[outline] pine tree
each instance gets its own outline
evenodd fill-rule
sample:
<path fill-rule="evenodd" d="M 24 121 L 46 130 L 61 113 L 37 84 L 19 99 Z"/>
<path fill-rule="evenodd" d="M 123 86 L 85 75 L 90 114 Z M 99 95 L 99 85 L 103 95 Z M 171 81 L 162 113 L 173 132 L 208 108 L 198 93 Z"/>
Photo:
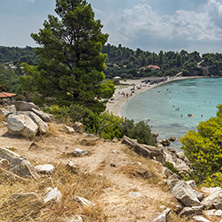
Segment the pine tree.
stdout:
<path fill-rule="evenodd" d="M 44 28 L 40 30 L 38 34 L 31 34 L 32 38 L 41 46 L 36 51 L 36 53 L 39 57 L 38 69 L 40 73 L 38 81 L 38 87 L 40 92 L 45 96 L 56 98 L 57 103 L 68 105 L 74 103 L 78 103 L 98 111 L 103 111 L 105 106 L 98 100 L 103 96 L 104 84 L 101 84 L 105 77 L 103 71 L 106 67 L 105 65 L 106 55 L 101 53 L 102 48 L 107 41 L 108 35 L 101 32 L 102 26 L 100 20 L 94 20 L 94 13 L 90 5 L 84 0 L 56 0 L 56 7 L 55 11 L 59 17 L 48 15 L 48 21 L 43 22 Z M 112 96 L 113 90 L 115 89 L 108 84 L 109 92 L 110 92 L 108 96 Z"/>

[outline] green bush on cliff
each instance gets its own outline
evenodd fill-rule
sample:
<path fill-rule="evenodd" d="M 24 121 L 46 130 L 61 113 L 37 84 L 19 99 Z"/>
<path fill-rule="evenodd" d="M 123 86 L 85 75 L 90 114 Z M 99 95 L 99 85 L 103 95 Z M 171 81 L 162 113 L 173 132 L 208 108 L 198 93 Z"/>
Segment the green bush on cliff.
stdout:
<path fill-rule="evenodd" d="M 111 140 L 115 137 L 120 138 L 121 134 L 120 129 L 120 127 L 123 121 L 123 118 L 121 118 L 112 114 L 113 113 L 105 112 L 99 115 L 99 120 L 100 126 L 99 133 L 100 137 Z"/>
<path fill-rule="evenodd" d="M 204 183 L 205 185 L 212 186 L 222 186 L 222 153 L 222 105 L 218 105 L 217 108 L 218 108 L 217 117 L 213 117 L 206 121 L 201 122 L 197 127 L 197 131 L 190 131 L 183 137 L 180 140 L 183 144 L 182 148 L 185 152 L 185 154 L 191 162 L 194 170 L 195 178 L 196 182 L 200 183 Z"/>
<path fill-rule="evenodd" d="M 150 145 L 154 145 L 155 143 L 155 141 L 151 133 L 150 126 L 143 121 L 141 121 L 135 124 L 133 120 L 126 120 L 121 126 L 121 128 L 120 128 L 122 136 L 125 135 L 133 139 L 137 139 L 138 142 L 144 144 Z"/>

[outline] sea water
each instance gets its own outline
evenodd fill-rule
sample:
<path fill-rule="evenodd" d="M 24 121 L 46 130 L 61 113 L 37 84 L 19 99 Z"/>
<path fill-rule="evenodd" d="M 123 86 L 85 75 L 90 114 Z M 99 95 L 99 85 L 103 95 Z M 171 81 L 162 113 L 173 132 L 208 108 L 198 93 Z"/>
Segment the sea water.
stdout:
<path fill-rule="evenodd" d="M 121 106 L 120 115 L 136 121 L 145 120 L 151 128 L 152 132 L 157 132 L 159 135 L 158 139 L 162 139 L 174 136 L 178 139 L 186 134 L 190 130 L 195 130 L 199 122 L 207 120 L 211 117 L 215 117 L 217 110 L 216 106 L 222 103 L 222 78 L 200 78 L 196 79 L 191 79 L 176 81 L 164 84 L 139 94 L 129 99 Z M 178 150 L 182 146 L 178 140 L 170 145 Z M 189 118 L 188 114 L 193 114 Z"/>

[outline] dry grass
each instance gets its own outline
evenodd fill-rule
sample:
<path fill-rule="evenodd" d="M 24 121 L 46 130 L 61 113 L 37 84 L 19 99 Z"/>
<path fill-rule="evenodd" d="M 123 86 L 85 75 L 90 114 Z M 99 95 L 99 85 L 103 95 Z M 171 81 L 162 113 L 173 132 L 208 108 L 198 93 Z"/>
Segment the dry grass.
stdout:
<path fill-rule="evenodd" d="M 69 171 L 64 165 L 60 164 L 56 166 L 55 174 L 51 177 L 42 177 L 38 182 L 34 181 L 30 182 L 12 182 L 10 181 L 0 184 L 0 207 L 13 193 L 24 193 L 33 192 L 37 194 L 43 198 L 45 194 L 45 188 L 50 187 L 58 187 L 62 194 L 62 199 L 61 204 L 51 205 L 44 208 L 41 212 L 41 216 L 36 220 L 41 221 L 62 221 L 64 217 L 70 216 L 70 212 L 82 215 L 85 221 L 106 221 L 102 208 L 102 207 L 97 204 L 93 205 L 95 206 L 85 208 L 75 201 L 75 196 L 80 196 L 85 198 L 95 203 L 98 197 L 102 194 L 104 189 L 111 186 L 110 182 L 104 178 L 95 175 L 85 174 L 74 174 L 70 171 Z"/>
<path fill-rule="evenodd" d="M 137 154 L 131 150 L 127 148 L 126 147 L 123 151 L 127 154 L 129 158 L 132 162 L 133 164 L 125 166 L 120 169 L 120 171 L 124 173 L 130 177 L 139 177 L 145 179 L 146 179 L 147 182 L 151 184 L 156 184 L 162 181 L 162 167 L 159 163 L 152 160 L 144 157 Z M 147 175 L 149 174 L 153 175 L 150 177 Z M 140 173 L 140 171 L 143 172 L 144 170 L 144 174 L 142 173 Z M 146 170 L 147 172 L 147 173 L 145 172 Z"/>

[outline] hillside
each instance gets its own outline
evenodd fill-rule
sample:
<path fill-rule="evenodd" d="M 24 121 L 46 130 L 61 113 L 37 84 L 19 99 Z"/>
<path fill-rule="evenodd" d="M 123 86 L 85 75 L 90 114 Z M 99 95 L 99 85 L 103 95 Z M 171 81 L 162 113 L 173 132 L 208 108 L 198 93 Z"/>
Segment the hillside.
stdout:
<path fill-rule="evenodd" d="M 46 207 L 37 221 L 56 221 L 68 221 L 63 218 L 78 214 L 84 218 L 84 221 L 110 221 L 114 222 L 137 221 L 153 221 L 162 211 L 162 205 L 173 208 L 176 204 L 176 200 L 164 185 L 160 186 L 156 184 L 162 180 L 162 167 L 157 163 L 139 156 L 128 149 L 127 146 L 121 143 L 103 142 L 101 139 L 89 146 L 81 145 L 81 141 L 86 137 L 75 133 L 71 134 L 66 132 L 63 124 L 50 123 L 50 131 L 47 136 L 35 138 L 35 146 L 30 146 L 31 141 L 24 138 L 18 138 L 7 135 L 7 127 L 1 125 L 0 132 L 0 147 L 6 147 L 25 157 L 34 165 L 50 163 L 56 167 L 55 174 L 50 178 L 43 176 L 38 182 L 34 181 L 30 184 L 18 182 L 13 183 L 8 181 L 1 182 L 0 197 L 0 206 L 12 193 L 19 192 L 34 192 L 43 197 L 46 186 L 58 187 L 63 196 L 62 203 L 58 206 L 50 206 Z M 74 195 L 82 196 L 96 204 L 92 209 L 79 207 L 72 199 Z M 90 155 L 83 157 L 74 157 L 69 155 L 75 148 L 79 148 L 88 151 Z M 71 173 L 64 167 L 70 159 L 77 165 L 77 169 L 76 173 Z M 153 175 L 150 179 L 146 179 L 146 173 L 142 174 L 140 173 L 146 170 Z M 174 221 L 173 216 L 170 221 Z"/>

